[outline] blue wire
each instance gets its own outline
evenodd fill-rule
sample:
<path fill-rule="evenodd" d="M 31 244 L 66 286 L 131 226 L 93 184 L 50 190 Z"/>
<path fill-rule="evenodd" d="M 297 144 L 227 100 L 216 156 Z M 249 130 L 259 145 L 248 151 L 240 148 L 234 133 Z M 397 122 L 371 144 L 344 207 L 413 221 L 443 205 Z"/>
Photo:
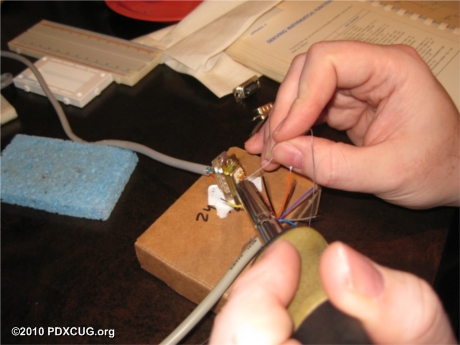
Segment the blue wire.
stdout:
<path fill-rule="evenodd" d="M 283 219 L 279 219 L 279 222 L 284 223 L 286 223 L 294 227 L 298 226 L 293 222 L 289 220 Z"/>

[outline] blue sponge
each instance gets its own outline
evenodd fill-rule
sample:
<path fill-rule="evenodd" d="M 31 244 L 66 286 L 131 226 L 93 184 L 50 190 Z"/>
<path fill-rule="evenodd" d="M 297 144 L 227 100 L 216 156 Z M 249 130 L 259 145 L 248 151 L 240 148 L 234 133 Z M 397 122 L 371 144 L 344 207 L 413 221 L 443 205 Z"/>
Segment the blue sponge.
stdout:
<path fill-rule="evenodd" d="M 6 203 L 21 205 L 56 213 L 78 217 L 106 220 L 109 216 L 138 161 L 137 155 L 130 151 L 114 147 L 68 141 L 24 135 L 16 135 L 12 142 L 3 150 L 1 161 L 1 200 Z"/>

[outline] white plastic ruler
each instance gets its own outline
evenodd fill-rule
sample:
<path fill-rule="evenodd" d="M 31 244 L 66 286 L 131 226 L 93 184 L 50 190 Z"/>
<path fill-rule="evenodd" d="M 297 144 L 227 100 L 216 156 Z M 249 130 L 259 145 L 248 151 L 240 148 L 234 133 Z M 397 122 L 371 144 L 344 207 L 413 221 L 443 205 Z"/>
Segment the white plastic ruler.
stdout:
<path fill-rule="evenodd" d="M 160 50 L 133 42 L 109 36 L 48 21 L 43 20 L 25 32 L 8 43 L 9 49 L 18 53 L 38 58 L 45 56 L 53 56 L 90 66 L 111 73 L 115 82 L 133 86 L 150 71 L 160 63 L 162 54 Z"/>

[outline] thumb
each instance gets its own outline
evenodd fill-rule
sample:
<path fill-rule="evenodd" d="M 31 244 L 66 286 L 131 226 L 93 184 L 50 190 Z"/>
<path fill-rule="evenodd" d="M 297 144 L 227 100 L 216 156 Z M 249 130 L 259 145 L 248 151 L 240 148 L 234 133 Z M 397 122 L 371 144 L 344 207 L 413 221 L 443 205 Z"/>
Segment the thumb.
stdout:
<path fill-rule="evenodd" d="M 242 274 L 235 282 L 227 302 L 220 312 L 216 317 L 209 344 L 268 344 L 299 344 L 293 340 L 289 340 L 293 328 L 292 321 L 287 311 L 286 307 L 294 295 L 298 284 L 300 265 L 300 258 L 297 251 L 288 241 L 277 241 L 266 249 L 260 260 Z"/>
<path fill-rule="evenodd" d="M 427 282 L 411 274 L 386 268 L 378 265 L 356 251 L 342 243 L 337 242 L 332 244 L 325 250 L 321 259 L 320 272 L 323 286 L 332 304 L 342 311 L 360 320 L 371 338 L 375 343 L 446 344 L 456 342 L 448 320 L 439 300 Z"/>
<path fill-rule="evenodd" d="M 344 190 L 370 193 L 383 196 L 387 192 L 395 187 L 391 183 L 397 179 L 388 179 L 388 174 L 393 171 L 398 171 L 395 160 L 389 156 L 394 150 L 391 143 L 385 143 L 361 147 L 339 142 L 334 142 L 327 139 L 309 136 L 301 136 L 285 142 L 278 143 L 273 147 L 272 154 L 274 161 L 285 166 L 292 166 L 293 170 L 311 178 L 315 177 L 317 183 L 323 186 Z M 376 180 L 381 182 L 376 184 Z"/>

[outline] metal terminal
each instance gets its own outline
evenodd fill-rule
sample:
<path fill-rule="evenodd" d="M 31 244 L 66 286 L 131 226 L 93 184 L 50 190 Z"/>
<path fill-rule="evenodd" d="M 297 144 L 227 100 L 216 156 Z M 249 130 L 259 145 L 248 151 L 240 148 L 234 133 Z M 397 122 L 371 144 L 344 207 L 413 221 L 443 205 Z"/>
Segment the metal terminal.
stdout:
<path fill-rule="evenodd" d="M 260 120 L 257 124 L 253 129 L 250 134 L 250 138 L 251 137 L 258 132 L 267 119 L 273 108 L 273 104 L 274 103 L 270 102 L 254 110 L 255 115 L 252 120 L 253 121 Z"/>
<path fill-rule="evenodd" d="M 260 119 L 261 120 L 266 120 L 271 112 L 273 108 L 273 102 L 270 102 L 266 104 L 260 107 L 259 107 L 253 111 L 254 115 L 255 115 L 252 120 L 253 121 Z"/>
<path fill-rule="evenodd" d="M 218 182 L 219 187 L 223 193 L 227 202 L 234 205 L 241 205 L 236 189 L 236 184 L 245 179 L 245 173 L 238 159 L 234 154 L 230 156 L 225 151 L 217 157 L 212 161 L 212 166 Z"/>
<path fill-rule="evenodd" d="M 234 89 L 233 92 L 236 102 L 241 102 L 242 100 L 247 98 L 253 94 L 260 89 L 260 82 L 258 76 L 254 76 L 248 80 Z"/>

